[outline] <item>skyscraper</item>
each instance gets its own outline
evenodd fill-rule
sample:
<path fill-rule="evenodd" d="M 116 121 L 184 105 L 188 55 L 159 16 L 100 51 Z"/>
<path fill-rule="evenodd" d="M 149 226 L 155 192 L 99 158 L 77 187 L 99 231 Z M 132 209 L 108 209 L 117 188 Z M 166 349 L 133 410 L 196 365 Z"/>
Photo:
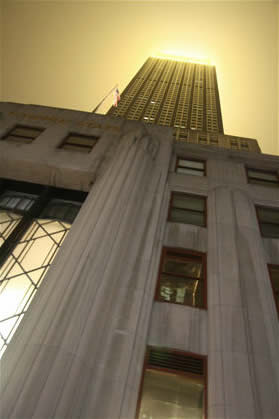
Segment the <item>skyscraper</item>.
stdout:
<path fill-rule="evenodd" d="M 279 157 L 260 154 L 256 140 L 224 135 L 218 116 L 217 83 L 210 102 L 217 117 L 210 120 L 210 106 L 206 107 L 206 77 L 195 79 L 195 74 L 206 74 L 206 67 L 170 62 L 150 59 L 145 66 L 149 72 L 156 71 L 160 77 L 133 79 L 135 94 L 127 88 L 116 111 L 126 108 L 127 116 L 103 115 L 23 104 L 1 103 L 0 150 L 0 293 L 0 330 L 4 352 L 1 362 L 1 419 L 77 419 L 174 419 L 277 419 L 279 408 L 279 322 Z M 179 67 L 183 77 L 180 84 L 167 84 L 179 73 Z M 183 86 L 184 74 L 192 75 L 192 82 Z M 134 105 L 133 111 L 141 120 L 133 120 L 129 110 Z M 175 118 L 179 118 L 180 127 L 174 127 Z M 179 97 L 184 104 L 178 109 Z M 158 124 L 159 119 L 169 125 Z M 168 68 L 169 76 L 162 74 Z"/>
<path fill-rule="evenodd" d="M 185 141 L 231 148 L 255 151 L 260 151 L 256 140 L 233 137 L 224 134 L 220 101 L 215 66 L 187 61 L 179 61 L 149 57 L 141 68 L 121 94 L 121 100 L 116 107 L 112 106 L 108 112 L 110 116 L 122 117 L 128 120 L 140 120 L 147 124 L 152 124 L 173 127 L 173 135 L 177 141 Z"/>
<path fill-rule="evenodd" d="M 197 63 L 176 61 L 172 60 L 155 58 L 149 58 L 128 85 L 122 94 L 121 101 L 117 107 L 112 107 L 109 112 L 110 115 L 119 116 L 133 120 L 141 120 L 147 123 L 174 127 L 184 129 L 191 129 L 212 132 L 218 132 L 223 133 L 223 127 L 219 95 L 215 67 L 210 65 L 205 65 Z"/>

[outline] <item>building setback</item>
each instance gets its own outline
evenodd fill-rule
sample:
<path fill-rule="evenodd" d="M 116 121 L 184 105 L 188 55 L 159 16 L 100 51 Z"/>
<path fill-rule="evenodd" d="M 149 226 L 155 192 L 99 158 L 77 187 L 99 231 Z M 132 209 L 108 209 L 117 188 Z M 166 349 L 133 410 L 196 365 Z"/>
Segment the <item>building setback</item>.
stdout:
<path fill-rule="evenodd" d="M 1 389 L 0 417 L 4 419 L 77 419 L 159 419 L 166 418 L 255 419 L 277 419 L 279 412 L 279 325 L 279 157 L 261 154 L 256 140 L 224 135 L 215 69 L 198 64 L 149 59 L 122 94 L 120 103 L 105 116 L 85 112 L 0 102 L 0 187 L 0 311 Z"/>

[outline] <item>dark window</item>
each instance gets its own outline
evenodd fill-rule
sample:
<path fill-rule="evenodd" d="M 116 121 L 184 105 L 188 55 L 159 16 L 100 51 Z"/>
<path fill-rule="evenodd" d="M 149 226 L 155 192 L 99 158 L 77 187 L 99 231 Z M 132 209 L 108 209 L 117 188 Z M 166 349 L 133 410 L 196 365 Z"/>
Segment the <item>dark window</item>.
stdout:
<path fill-rule="evenodd" d="M 268 265 L 269 272 L 272 286 L 273 293 L 278 314 L 279 317 L 279 265 Z"/>
<path fill-rule="evenodd" d="M 64 140 L 62 144 L 58 147 L 64 149 L 69 150 L 80 151 L 82 152 L 89 153 L 93 148 L 96 144 L 99 138 L 100 137 L 94 136 L 90 136 L 73 133 L 70 133 Z"/>
<path fill-rule="evenodd" d="M 177 192 L 172 192 L 171 196 L 169 212 L 168 221 L 176 222 L 180 223 L 191 224 L 199 226 L 206 226 L 206 198 L 202 196 L 188 194 Z"/>
<path fill-rule="evenodd" d="M 268 207 L 256 206 L 257 216 L 258 216 L 259 224 L 262 236 L 265 237 L 275 238 L 279 238 L 279 209 L 273 208 Z"/>
<path fill-rule="evenodd" d="M 230 142 L 231 148 L 236 149 L 238 149 L 238 143 L 236 139 L 231 139 Z"/>
<path fill-rule="evenodd" d="M 154 419 L 173 418 L 181 418 L 185 419 L 202 418 L 206 418 L 206 386 L 206 358 L 202 356 L 190 353 L 169 349 L 149 347 L 147 351 L 145 362 L 137 411 L 137 419 L 143 419 L 150 418 Z"/>
<path fill-rule="evenodd" d="M 2 138 L 2 140 L 15 142 L 28 144 L 29 143 L 30 143 L 39 136 L 44 129 L 32 127 L 24 126 L 17 125 Z"/>
<path fill-rule="evenodd" d="M 200 308 L 206 308 L 206 255 L 203 253 L 174 248 L 163 248 L 160 266 L 158 282 L 155 299 L 159 301 L 187 305 Z"/>
<path fill-rule="evenodd" d="M 0 181 L 0 357 L 5 350 L 36 292 L 43 280 L 50 266 L 69 230 L 86 196 L 86 193 L 61 189 L 34 184 L 4 180 Z"/>
<path fill-rule="evenodd" d="M 177 173 L 186 174 L 197 176 L 205 176 L 205 162 L 203 161 L 189 160 L 179 157 L 177 158 L 176 167 L 176 171 Z"/>
<path fill-rule="evenodd" d="M 249 183 L 262 185 L 267 186 L 275 187 L 279 187 L 279 179 L 278 175 L 276 171 L 267 171 L 258 169 L 246 168 L 247 175 L 248 181 Z"/>

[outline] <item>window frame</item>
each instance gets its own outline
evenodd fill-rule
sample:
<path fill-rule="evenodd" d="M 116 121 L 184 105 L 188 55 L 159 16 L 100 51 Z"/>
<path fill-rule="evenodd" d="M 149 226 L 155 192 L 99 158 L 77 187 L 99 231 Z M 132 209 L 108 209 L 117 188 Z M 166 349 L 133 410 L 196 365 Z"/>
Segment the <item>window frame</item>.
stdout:
<path fill-rule="evenodd" d="M 279 175 L 277 171 L 275 170 L 271 170 L 259 169 L 246 166 L 245 165 L 245 169 L 247 181 L 248 185 L 249 184 L 260 186 L 270 186 L 270 184 L 279 186 Z M 267 180 L 258 178 L 259 182 L 260 181 L 264 183 L 251 182 L 251 177 L 250 177 L 248 172 L 249 170 L 253 170 L 259 172 L 276 175 L 277 179 L 278 179 L 276 183 L 276 181 Z"/>
<path fill-rule="evenodd" d="M 21 256 L 25 251 L 25 257 L 29 252 L 32 247 L 23 250 L 16 257 L 13 253 L 17 246 L 29 241 L 28 237 L 21 242 L 24 237 L 29 230 L 40 218 L 60 221 L 61 225 L 63 223 L 72 225 L 75 217 L 87 196 L 87 192 L 59 188 L 37 184 L 4 179 L 0 179 L 0 196 L 6 192 L 11 193 L 11 196 L 22 196 L 23 200 L 25 196 L 36 195 L 31 206 L 23 209 L 15 207 L 7 207 L 4 203 L 0 207 L 1 210 L 21 215 L 20 220 L 4 240 L 0 247 L 0 264 L 1 272 L 11 255 L 15 260 L 15 266 L 18 262 L 17 258 Z M 36 289 L 40 288 L 41 278 L 33 283 L 29 276 L 30 272 L 39 271 L 43 268 L 47 268 L 42 273 L 44 278 L 46 272 L 52 263 L 60 246 L 58 242 L 53 254 L 45 266 L 28 269 L 22 267 L 22 275 L 28 276 L 33 286 L 31 293 L 21 309 L 21 313 L 15 313 L 11 318 L 17 319 L 8 334 L 7 338 L 2 337 L 4 343 L 1 349 L 1 353 L 4 353 L 11 340 L 14 333 L 15 333 L 22 318 L 28 310 L 30 302 L 36 294 Z M 51 202 L 57 200 L 70 206 L 75 204 L 79 207 L 76 213 L 70 215 L 71 221 L 67 220 L 68 209 L 65 204 L 66 210 L 62 217 L 60 213 L 59 216 L 44 214 L 44 211 Z M 4 284 L 4 288 L 9 285 L 10 280 L 14 280 L 18 275 L 13 276 L 9 278 L 9 269 L 0 280 L 0 285 Z M 50 237 L 52 233 L 45 230 L 46 236 Z M 65 227 L 65 232 L 71 228 Z M 4 318 L 0 322 L 8 320 Z M 27 303 L 27 310 L 25 308 Z"/>
<path fill-rule="evenodd" d="M 171 191 L 167 220 L 167 222 L 179 223 L 180 224 L 193 225 L 197 227 L 204 228 L 208 227 L 207 226 L 207 196 L 190 193 L 177 191 Z M 190 210 L 173 207 L 172 206 L 173 199 L 176 193 L 176 195 L 195 197 L 202 198 L 204 201 L 204 211 L 194 210 L 188 209 Z M 201 226 L 197 224 L 193 224 L 184 222 L 182 222 L 171 220 L 171 212 L 172 208 L 175 208 L 180 209 L 186 212 L 189 211 L 200 213 L 204 214 L 204 224 Z"/>
<path fill-rule="evenodd" d="M 31 126 L 19 124 L 17 124 L 12 128 L 5 134 L 1 137 L 1 141 L 6 141 L 10 143 L 23 144 L 30 144 L 37 139 L 46 128 L 44 128 L 36 126 Z M 32 129 L 40 131 L 37 136 L 33 138 L 33 137 L 15 134 L 12 134 L 12 131 L 18 128 L 25 129 Z M 13 137 L 17 137 L 20 139 L 25 139 L 22 141 L 19 140 L 18 142 L 14 140 L 10 140 L 7 138 L 11 135 L 15 136 Z"/>
<path fill-rule="evenodd" d="M 69 152 L 80 152 L 84 154 L 89 154 L 94 149 L 98 142 L 100 138 L 100 136 L 84 134 L 82 134 L 75 132 L 69 132 L 63 139 L 58 148 L 59 149 Z M 67 143 L 67 139 L 72 136 L 75 136 L 83 138 L 89 138 L 94 140 L 94 144 L 92 144 L 92 147 L 86 145 L 76 144 Z M 69 145 L 73 147 L 73 149 L 69 149 L 64 147 L 64 145 Z"/>
<path fill-rule="evenodd" d="M 279 214 L 279 208 L 275 207 L 271 207 L 262 205 L 259 205 L 255 204 L 256 215 L 260 231 L 262 237 L 264 238 L 275 239 L 279 239 L 279 237 L 269 236 L 264 235 L 263 232 L 262 228 L 262 224 L 260 221 L 259 212 L 258 214 L 258 209 L 266 209 L 270 210 L 274 212 L 278 212 Z M 263 224 L 277 225 L 279 229 L 279 221 L 278 223 L 273 223 L 265 222 Z"/>
<path fill-rule="evenodd" d="M 177 169 L 180 168 L 184 168 L 192 170 L 199 172 L 203 172 L 203 176 L 197 176 L 200 177 L 206 177 L 207 175 L 206 164 L 206 160 L 205 160 L 190 158 L 183 157 L 178 155 L 176 158 L 175 171 L 176 174 L 195 176 L 197 175 L 185 174 L 177 172 Z M 203 164 L 203 169 L 198 169 L 190 167 L 184 166 L 179 166 L 179 160 L 183 160 L 187 161 L 198 162 Z"/>
<path fill-rule="evenodd" d="M 149 369 L 152 370 L 164 372 L 172 374 L 182 375 L 182 376 L 191 378 L 200 382 L 202 380 L 198 380 L 199 375 L 187 372 L 172 369 L 168 368 L 161 368 L 152 366 L 148 367 L 148 362 L 149 354 L 152 349 L 160 349 L 165 352 L 184 355 L 185 357 L 189 356 L 194 358 L 201 359 L 203 363 L 204 374 L 200 375 L 204 383 L 204 418 L 202 419 L 207 419 L 208 415 L 208 369 L 207 365 L 208 363 L 208 359 L 207 355 L 203 355 L 194 353 L 189 351 L 184 351 L 177 349 L 166 347 L 159 347 L 152 345 L 148 345 L 146 349 L 144 359 L 141 376 L 140 382 L 137 402 L 135 419 L 139 419 L 140 410 L 143 390 L 145 371 Z"/>
<path fill-rule="evenodd" d="M 272 279 L 272 275 L 271 272 L 272 268 L 277 268 L 279 274 L 279 265 L 273 264 L 267 264 L 269 276 L 270 281 L 273 295 L 275 305 L 277 312 L 278 320 L 279 318 L 279 300 L 277 301 L 274 287 Z"/>
<path fill-rule="evenodd" d="M 175 304 L 177 305 L 190 307 L 196 309 L 207 310 L 207 253 L 195 251 L 195 250 L 175 247 L 163 246 L 160 258 L 159 268 L 158 270 L 157 281 L 155 290 L 154 301 L 161 303 Z M 160 285 L 160 280 L 161 274 L 164 274 L 163 267 L 164 261 L 168 251 L 176 252 L 182 254 L 180 255 L 186 254 L 185 260 L 187 259 L 191 261 L 191 255 L 195 257 L 200 257 L 202 266 L 202 276 L 199 280 L 203 281 L 203 288 L 202 297 L 203 303 L 201 307 L 199 307 L 188 304 L 168 301 L 159 299 Z M 179 274 L 174 276 L 180 277 Z M 183 275 L 181 275 L 181 279 L 183 279 Z M 187 278 L 184 280 L 187 281 Z"/>
<path fill-rule="evenodd" d="M 78 191 L 32 183 L 4 179 L 0 179 L 0 196 L 7 190 L 23 193 L 37 195 L 37 198 L 30 209 L 21 211 L 22 210 L 13 209 L 9 210 L 22 215 L 22 217 L 19 223 L 4 242 L 0 248 L 0 267 L 3 265 L 12 252 L 33 222 L 33 218 L 38 218 L 50 201 L 56 198 L 63 200 L 75 201 L 83 203 L 87 196 L 87 192 Z"/>

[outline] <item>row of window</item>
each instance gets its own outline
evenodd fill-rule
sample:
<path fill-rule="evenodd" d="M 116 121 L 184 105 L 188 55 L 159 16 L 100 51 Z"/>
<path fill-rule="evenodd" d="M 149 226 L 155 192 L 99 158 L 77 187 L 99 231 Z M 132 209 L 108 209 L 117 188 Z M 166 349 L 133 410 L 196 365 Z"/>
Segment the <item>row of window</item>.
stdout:
<path fill-rule="evenodd" d="M 202 227 L 206 227 L 207 221 L 206 197 L 202 196 L 178 192 L 172 192 L 170 202 L 168 214 L 168 221 L 174 222 L 194 225 Z M 256 212 L 262 237 L 273 238 L 279 238 L 279 209 L 270 207 L 256 206 Z"/>
<path fill-rule="evenodd" d="M 246 167 L 246 170 L 248 183 L 257 184 L 267 186 L 275 187 L 279 187 L 279 177 L 277 171 L 261 170 L 262 169 L 250 168 Z M 195 160 L 189 160 L 184 158 L 178 157 L 176 163 L 175 172 L 182 174 L 186 174 L 200 176 L 206 176 L 206 166 L 205 161 Z M 203 141 L 207 141 L 206 137 Z"/>
<path fill-rule="evenodd" d="M 61 143 L 58 148 L 69 150 L 78 151 L 89 153 L 97 143 L 99 137 L 95 136 L 91 136 L 74 133 L 70 133 L 65 137 Z M 6 134 L 1 140 L 20 143 L 23 144 L 28 144 L 34 141 L 45 129 L 23 126 L 17 125 Z"/>

